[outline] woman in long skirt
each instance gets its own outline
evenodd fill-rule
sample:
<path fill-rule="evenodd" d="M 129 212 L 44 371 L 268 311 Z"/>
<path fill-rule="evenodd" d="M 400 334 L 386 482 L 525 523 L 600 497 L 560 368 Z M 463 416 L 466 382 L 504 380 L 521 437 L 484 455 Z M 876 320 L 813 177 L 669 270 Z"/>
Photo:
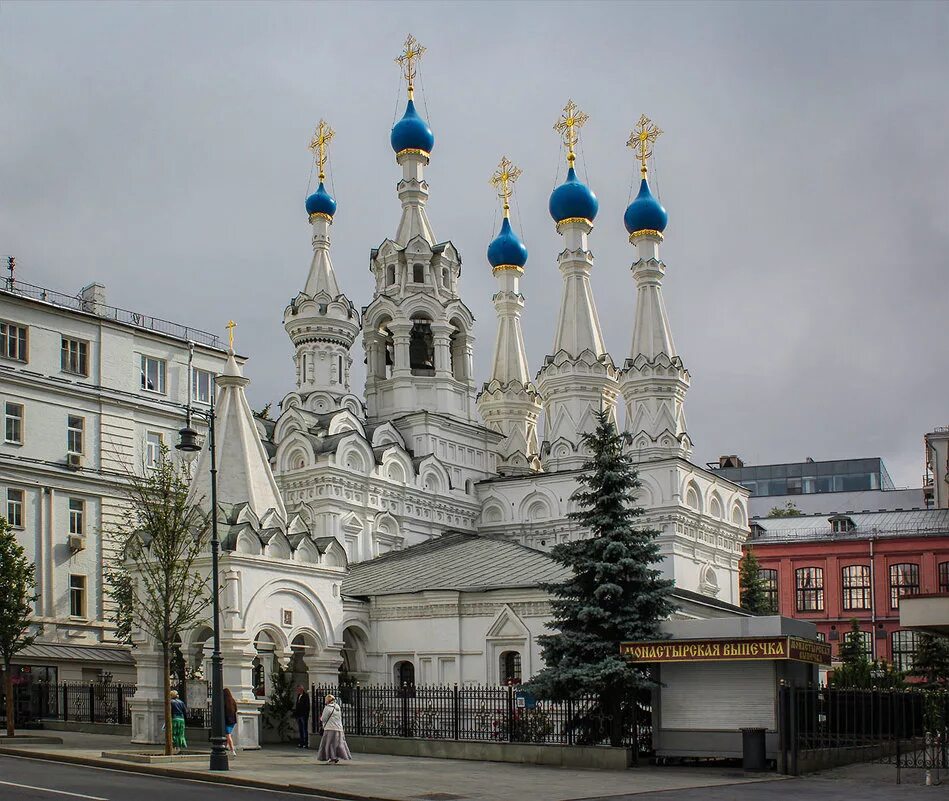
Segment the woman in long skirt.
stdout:
<path fill-rule="evenodd" d="M 345 738 L 340 707 L 333 695 L 325 695 L 325 705 L 321 717 L 323 732 L 317 757 L 321 760 L 334 764 L 338 763 L 340 759 L 350 760 L 352 757 Z"/>

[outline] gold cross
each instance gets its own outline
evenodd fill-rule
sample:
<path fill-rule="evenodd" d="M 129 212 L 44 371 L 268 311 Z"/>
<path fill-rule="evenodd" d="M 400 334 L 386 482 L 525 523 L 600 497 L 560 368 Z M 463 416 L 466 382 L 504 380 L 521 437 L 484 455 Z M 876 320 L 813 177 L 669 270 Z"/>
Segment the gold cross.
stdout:
<path fill-rule="evenodd" d="M 322 183 L 325 177 L 324 167 L 327 160 L 327 153 L 328 145 L 335 135 L 335 131 L 323 120 L 321 119 L 310 143 L 309 148 L 315 155 L 318 167 L 319 179 Z"/>
<path fill-rule="evenodd" d="M 652 146 L 656 140 L 663 132 L 646 116 L 642 115 L 636 127 L 631 133 L 627 146 L 633 150 L 641 163 L 641 171 L 644 178 L 647 173 L 646 160 L 653 155 Z"/>
<path fill-rule="evenodd" d="M 564 108 L 562 116 L 553 128 L 560 133 L 568 150 L 567 161 L 572 166 L 575 160 L 575 154 L 574 150 L 579 138 L 579 130 L 588 120 L 588 115 L 581 111 L 571 98 Z"/>
<path fill-rule="evenodd" d="M 508 218 L 510 209 L 509 200 L 513 192 L 513 186 L 522 173 L 522 170 L 516 166 L 505 156 L 500 161 L 498 168 L 491 178 L 490 183 L 499 190 L 498 195 L 503 201 L 504 218 Z"/>
<path fill-rule="evenodd" d="M 234 343 L 234 330 L 236 327 L 236 323 L 231 319 L 226 326 L 228 331 L 229 339 L 230 350 L 233 351 Z"/>
<path fill-rule="evenodd" d="M 413 99 L 414 89 L 414 79 L 416 75 L 417 63 L 427 49 L 418 43 L 414 37 L 410 33 L 405 41 L 403 53 L 398 57 L 395 60 L 400 66 L 408 83 L 408 95 L 409 99 Z"/>

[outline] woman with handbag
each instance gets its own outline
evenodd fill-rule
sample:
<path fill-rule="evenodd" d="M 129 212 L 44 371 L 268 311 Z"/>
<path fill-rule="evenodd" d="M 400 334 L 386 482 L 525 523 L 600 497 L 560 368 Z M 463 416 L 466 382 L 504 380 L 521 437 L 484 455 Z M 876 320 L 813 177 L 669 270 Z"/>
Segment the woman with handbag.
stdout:
<path fill-rule="evenodd" d="M 333 695 L 327 694 L 324 699 L 325 705 L 320 718 L 323 730 L 317 758 L 324 761 L 328 764 L 337 764 L 341 758 L 349 761 L 352 757 L 345 738 L 340 707 Z"/>

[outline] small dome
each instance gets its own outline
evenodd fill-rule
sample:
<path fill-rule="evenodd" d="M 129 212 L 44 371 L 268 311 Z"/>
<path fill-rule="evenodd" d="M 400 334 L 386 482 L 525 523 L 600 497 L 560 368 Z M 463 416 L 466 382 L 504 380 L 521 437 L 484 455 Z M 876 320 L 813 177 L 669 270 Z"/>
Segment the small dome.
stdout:
<path fill-rule="evenodd" d="M 668 215 L 666 211 L 650 191 L 647 180 L 643 177 L 638 195 L 628 207 L 624 216 L 624 223 L 627 230 L 631 235 L 639 231 L 649 230 L 662 233 L 666 228 L 668 221 Z"/>
<path fill-rule="evenodd" d="M 523 267 L 528 259 L 528 250 L 512 228 L 509 219 L 504 217 L 499 235 L 489 244 L 487 251 L 487 258 L 492 267 L 497 267 L 503 265 L 509 265 Z"/>
<path fill-rule="evenodd" d="M 568 171 L 566 181 L 555 189 L 552 193 L 549 200 L 549 211 L 553 219 L 558 223 L 569 218 L 585 218 L 592 222 L 595 218 L 598 210 L 598 201 L 591 189 L 584 184 L 578 179 L 572 165 Z"/>
<path fill-rule="evenodd" d="M 403 118 L 394 125 L 391 131 L 390 138 L 391 146 L 397 154 L 404 150 L 420 150 L 430 153 L 434 145 L 434 136 L 426 121 L 416 111 L 414 101 L 409 99 Z"/>
<path fill-rule="evenodd" d="M 337 209 L 337 202 L 326 190 L 322 181 L 320 183 L 317 190 L 306 199 L 306 210 L 308 214 L 325 214 L 332 218 Z"/>

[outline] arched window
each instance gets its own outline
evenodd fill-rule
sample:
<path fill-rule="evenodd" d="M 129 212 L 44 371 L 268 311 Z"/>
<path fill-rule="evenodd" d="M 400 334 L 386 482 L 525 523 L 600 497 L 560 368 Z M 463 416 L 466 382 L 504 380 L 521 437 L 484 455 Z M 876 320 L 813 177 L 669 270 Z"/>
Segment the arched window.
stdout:
<path fill-rule="evenodd" d="M 442 269 L 442 282 L 444 287 L 447 288 L 449 287 L 449 280 L 450 276 L 449 271 L 447 267 Z"/>
<path fill-rule="evenodd" d="M 938 568 L 938 591 L 941 593 L 949 593 L 949 561 L 939 563 Z"/>
<path fill-rule="evenodd" d="M 889 570 L 891 605 L 892 609 L 899 609 L 899 600 L 902 596 L 919 594 L 920 590 L 919 565 L 914 563 L 891 564 Z"/>
<path fill-rule="evenodd" d="M 415 682 L 415 671 L 414 664 L 410 661 L 404 660 L 397 663 L 394 667 L 394 678 L 398 686 L 414 686 Z"/>
<path fill-rule="evenodd" d="M 870 567 L 865 565 L 849 565 L 842 568 L 842 601 L 844 610 L 869 610 L 871 607 L 870 602 L 871 588 Z"/>
<path fill-rule="evenodd" d="M 338 355 L 337 359 L 338 375 L 337 381 L 340 385 L 344 383 L 343 364 L 343 359 L 341 355 Z"/>
<path fill-rule="evenodd" d="M 912 669 L 915 656 L 918 645 L 916 632 L 903 630 L 892 632 L 891 647 L 891 660 L 895 668 L 900 671 L 908 671 Z"/>
<path fill-rule="evenodd" d="M 395 284 L 396 280 L 395 275 L 396 277 L 395 265 L 390 264 L 386 268 L 386 285 L 391 286 Z"/>
<path fill-rule="evenodd" d="M 776 569 L 764 568 L 759 570 L 759 575 L 764 593 L 767 611 L 771 614 L 778 614 L 779 595 L 778 572 Z"/>
<path fill-rule="evenodd" d="M 796 607 L 798 612 L 815 611 L 823 611 L 824 607 L 823 574 L 822 568 L 814 567 L 806 567 L 795 570 L 796 586 Z"/>
<path fill-rule="evenodd" d="M 521 656 L 519 652 L 515 651 L 505 651 L 500 654 L 499 674 L 502 685 L 516 685 L 520 684 L 522 680 L 521 661 Z"/>
<path fill-rule="evenodd" d="M 414 263 L 413 266 L 413 283 L 425 283 L 424 269 L 424 265 L 420 263 Z"/>
<path fill-rule="evenodd" d="M 435 372 L 435 362 L 434 341 L 431 329 L 431 321 L 424 318 L 414 319 L 409 346 L 410 366 L 412 375 L 423 376 L 433 376 Z"/>

